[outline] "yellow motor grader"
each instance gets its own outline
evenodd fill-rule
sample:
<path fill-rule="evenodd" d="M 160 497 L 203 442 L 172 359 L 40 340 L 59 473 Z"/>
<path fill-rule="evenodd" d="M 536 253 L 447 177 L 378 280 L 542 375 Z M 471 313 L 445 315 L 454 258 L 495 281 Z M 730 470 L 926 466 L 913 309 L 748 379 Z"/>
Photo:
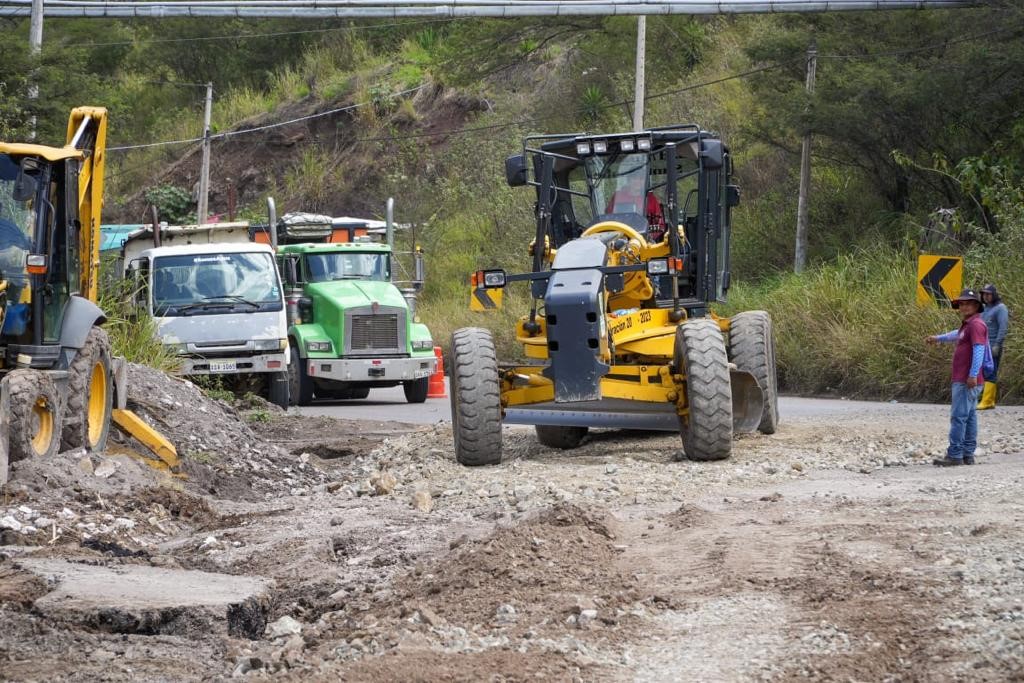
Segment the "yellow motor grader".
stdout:
<path fill-rule="evenodd" d="M 8 460 L 53 456 L 57 451 L 81 447 L 100 452 L 106 444 L 112 419 L 171 465 L 177 462 L 173 446 L 126 408 L 126 369 L 122 359 L 112 357 L 109 338 L 101 326 L 107 318 L 98 305 L 100 217 L 102 203 L 107 112 L 101 107 L 78 107 L 71 112 L 64 147 L 19 143 L 0 143 L 0 382 L 0 483 L 6 482 Z"/>
<path fill-rule="evenodd" d="M 566 134 L 531 136 L 524 141 L 523 152 L 505 160 L 508 185 L 536 188 L 536 234 L 530 246 L 533 267 L 530 273 L 512 274 L 499 269 L 477 271 L 472 278 L 474 302 L 500 302 L 498 290 L 520 281 L 531 289 L 532 307 L 514 329 L 526 359 L 517 363 L 499 363 L 490 333 L 483 328 L 462 328 L 453 333 L 451 379 L 452 418 L 457 460 L 466 465 L 487 465 L 501 462 L 501 424 L 534 424 L 540 443 L 557 448 L 577 447 L 590 427 L 681 431 L 684 458 L 715 461 L 729 457 L 734 432 L 774 432 L 778 421 L 775 356 L 771 319 L 765 311 L 747 311 L 726 319 L 716 316 L 708 306 L 725 300 L 730 280 L 729 255 L 731 209 L 739 203 L 739 188 L 731 182 L 731 154 L 718 136 L 688 124 L 610 135 Z"/>

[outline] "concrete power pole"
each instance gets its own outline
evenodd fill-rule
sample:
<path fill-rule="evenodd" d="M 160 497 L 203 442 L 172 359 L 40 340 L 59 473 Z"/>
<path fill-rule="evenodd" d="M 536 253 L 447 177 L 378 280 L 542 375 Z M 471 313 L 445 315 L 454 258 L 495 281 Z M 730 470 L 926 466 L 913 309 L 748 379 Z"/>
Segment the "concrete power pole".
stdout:
<path fill-rule="evenodd" d="M 635 96 L 633 116 L 633 130 L 638 131 L 643 129 L 644 123 L 645 99 L 645 55 L 646 33 L 646 16 L 642 15 L 637 18 L 637 34 L 635 80 Z"/>
<path fill-rule="evenodd" d="M 810 176 L 811 172 L 810 153 L 812 138 L 809 130 L 804 133 L 802 144 L 797 221 L 795 243 L 794 272 L 801 273 L 806 265 L 808 240 Z M 806 77 L 806 89 L 809 94 L 813 94 L 815 86 L 817 53 L 816 45 L 813 41 L 807 52 Z"/>
<path fill-rule="evenodd" d="M 206 83 L 206 91 L 204 115 L 202 157 L 199 193 L 197 204 L 197 221 L 199 225 L 205 224 L 208 213 L 209 180 L 210 170 L 211 134 L 210 128 L 211 124 L 213 88 L 212 83 Z"/>
<path fill-rule="evenodd" d="M 42 40 L 44 7 L 43 0 L 32 0 L 29 41 L 30 53 L 33 59 L 37 58 L 41 52 Z M 39 74 L 38 70 L 34 70 L 31 77 L 28 93 L 30 104 L 34 109 L 39 94 L 38 79 Z M 30 127 L 29 140 L 34 141 L 36 137 L 36 127 L 37 121 L 35 113 L 30 116 Z"/>

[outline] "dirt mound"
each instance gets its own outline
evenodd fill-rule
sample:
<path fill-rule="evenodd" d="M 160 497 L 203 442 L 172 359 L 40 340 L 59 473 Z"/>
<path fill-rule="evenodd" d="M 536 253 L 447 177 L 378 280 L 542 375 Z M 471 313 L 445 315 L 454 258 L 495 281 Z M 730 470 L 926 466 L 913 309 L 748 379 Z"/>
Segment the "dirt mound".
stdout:
<path fill-rule="evenodd" d="M 231 405 L 210 397 L 188 380 L 174 377 L 142 365 L 130 364 L 128 406 L 157 429 L 174 444 L 182 461 L 186 487 L 215 497 L 236 500 L 256 500 L 284 493 L 301 494 L 326 481 L 326 476 L 315 468 L 260 438 L 250 427 L 245 417 Z"/>
<path fill-rule="evenodd" d="M 508 626 L 511 631 L 524 631 L 554 624 L 564 631 L 565 621 L 593 609 L 606 623 L 615 623 L 615 608 L 637 599 L 632 581 L 615 566 L 617 550 L 611 519 L 568 504 L 544 510 L 526 522 L 499 529 L 488 538 L 459 544 L 455 553 L 429 568 L 417 568 L 410 577 L 395 588 L 405 612 L 415 600 L 420 610 L 425 608 L 447 621 L 468 628 L 484 625 Z"/>
<path fill-rule="evenodd" d="M 273 112 L 255 117 L 237 125 L 235 130 L 245 130 L 289 120 L 303 119 L 297 122 L 227 139 L 214 139 L 212 147 L 219 171 L 210 179 L 209 204 L 210 212 L 227 214 L 232 201 L 238 206 L 261 205 L 266 194 L 280 185 L 279 179 L 295 166 L 311 148 L 332 150 L 331 169 L 343 162 L 345 171 L 340 184 L 321 201 L 318 211 L 335 215 L 373 215 L 381 211 L 384 193 L 381 189 L 380 143 L 361 144 L 357 137 L 373 133 L 360 122 L 358 111 L 346 107 L 351 100 L 323 101 L 308 96 L 300 101 L 286 103 Z M 487 110 L 486 101 L 437 84 L 420 89 L 411 100 L 414 116 L 410 116 L 400 107 L 381 124 L 387 129 L 420 133 L 457 129 L 475 113 Z M 104 209 L 109 220 L 134 221 L 148 211 L 144 188 L 162 183 L 190 188 L 198 181 L 200 145 L 188 149 L 175 163 L 154 166 L 148 182 L 141 179 L 134 186 L 135 193 L 125 199 L 123 204 L 112 204 Z M 447 143 L 448 135 L 439 134 L 421 138 L 423 145 L 439 148 Z M 288 196 L 279 199 L 303 200 Z"/>

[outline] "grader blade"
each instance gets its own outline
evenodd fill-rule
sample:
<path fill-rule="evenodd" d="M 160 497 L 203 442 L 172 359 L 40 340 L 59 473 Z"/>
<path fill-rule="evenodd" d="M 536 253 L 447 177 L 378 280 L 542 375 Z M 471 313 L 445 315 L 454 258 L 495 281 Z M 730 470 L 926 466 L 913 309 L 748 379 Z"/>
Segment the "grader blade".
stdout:
<path fill-rule="evenodd" d="M 663 404 L 615 399 L 602 399 L 597 401 L 586 401 L 571 403 L 544 402 L 522 407 L 508 408 L 504 410 L 503 423 L 509 424 L 563 426 L 678 432 L 679 428 L 679 418 L 672 403 Z"/>
<path fill-rule="evenodd" d="M 764 408 L 764 394 L 753 375 L 747 372 L 734 369 L 730 369 L 730 378 L 732 398 L 733 420 L 733 434 L 750 433 L 757 429 L 761 421 Z"/>

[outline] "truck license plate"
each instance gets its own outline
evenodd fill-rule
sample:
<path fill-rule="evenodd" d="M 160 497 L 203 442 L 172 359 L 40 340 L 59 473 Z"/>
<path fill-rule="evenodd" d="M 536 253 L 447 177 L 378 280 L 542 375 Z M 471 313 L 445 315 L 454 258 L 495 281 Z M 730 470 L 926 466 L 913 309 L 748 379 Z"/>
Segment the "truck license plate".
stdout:
<path fill-rule="evenodd" d="M 211 373 L 226 372 L 233 372 L 237 370 L 236 361 L 211 361 L 209 365 L 209 369 Z"/>

